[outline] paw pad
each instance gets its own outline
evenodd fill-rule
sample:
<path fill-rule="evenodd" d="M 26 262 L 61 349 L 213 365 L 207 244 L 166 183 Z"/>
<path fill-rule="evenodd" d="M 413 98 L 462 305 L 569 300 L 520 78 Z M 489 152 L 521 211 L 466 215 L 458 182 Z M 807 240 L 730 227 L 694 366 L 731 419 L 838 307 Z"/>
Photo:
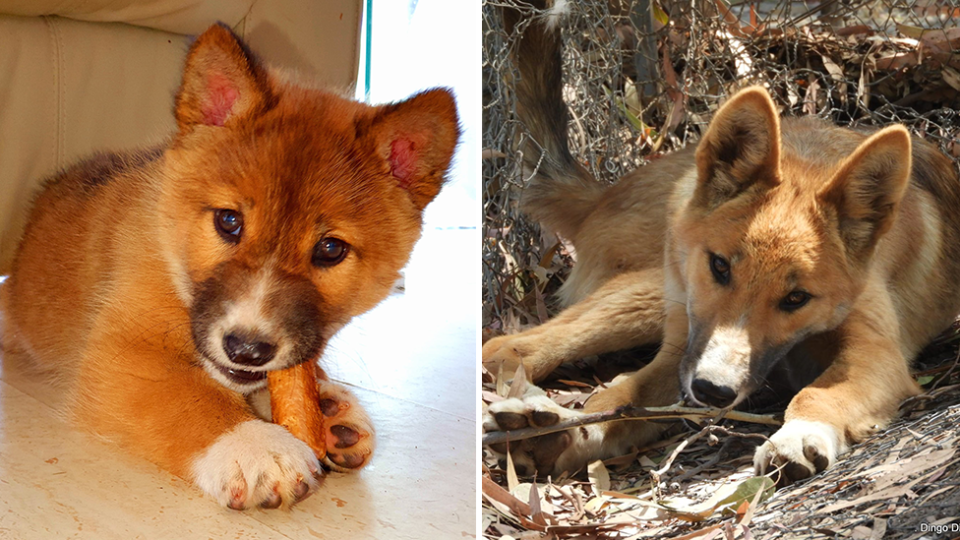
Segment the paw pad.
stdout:
<path fill-rule="evenodd" d="M 245 506 L 247 487 L 246 483 L 243 477 L 239 477 L 235 482 L 230 489 L 229 501 L 227 504 L 228 508 L 236 510 L 243 510 Z"/>
<path fill-rule="evenodd" d="M 326 399 L 321 399 L 319 403 L 322 413 L 326 417 L 334 417 L 339 413 L 340 409 L 340 404 L 336 400 L 328 398 L 324 398 Z"/>
<path fill-rule="evenodd" d="M 358 432 L 346 426 L 340 425 L 335 425 L 330 428 L 330 433 L 336 440 L 334 447 L 341 449 L 352 447 L 360 440 L 361 436 Z"/>
<path fill-rule="evenodd" d="M 327 454 L 323 461 L 331 469 L 343 472 L 360 468 L 367 464 L 372 456 L 374 445 L 374 432 L 370 421 L 362 407 L 358 404 L 355 397 L 344 388 L 328 381 L 319 381 L 320 409 L 324 415 L 325 437 Z"/>
<path fill-rule="evenodd" d="M 554 425 L 563 419 L 578 416 L 578 412 L 565 409 L 550 400 L 541 389 L 531 385 L 522 398 L 511 398 L 492 404 L 483 423 L 485 431 L 507 431 L 525 428 L 532 426 L 541 427 Z M 519 475 L 546 474 L 566 468 L 570 458 L 564 462 L 562 457 L 569 452 L 570 457 L 577 454 L 576 443 L 586 442 L 575 438 L 570 430 L 543 435 L 535 438 L 515 442 L 510 445 L 503 443 L 491 445 L 491 449 L 500 454 L 511 453 L 515 469 Z"/>
<path fill-rule="evenodd" d="M 522 413 L 510 412 L 498 412 L 493 415 L 497 423 L 501 430 L 514 430 L 528 427 L 528 421 L 526 416 Z"/>
<path fill-rule="evenodd" d="M 268 494 L 265 500 L 260 503 L 260 507 L 266 509 L 274 509 L 280 507 L 282 503 L 282 497 L 280 493 L 280 486 L 278 482 L 274 487 L 272 492 Z"/>
<path fill-rule="evenodd" d="M 348 469 L 356 469 L 362 466 L 367 457 L 366 455 L 352 454 L 342 454 L 328 453 L 327 457 L 336 464 L 341 467 Z"/>

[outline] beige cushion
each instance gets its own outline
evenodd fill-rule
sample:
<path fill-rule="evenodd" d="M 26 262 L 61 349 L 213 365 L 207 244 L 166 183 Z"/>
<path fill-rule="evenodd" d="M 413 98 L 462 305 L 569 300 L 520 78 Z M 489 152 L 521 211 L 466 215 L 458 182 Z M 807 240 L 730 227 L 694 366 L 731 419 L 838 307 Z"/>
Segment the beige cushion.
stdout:
<path fill-rule="evenodd" d="M 192 34 L 202 32 L 213 21 L 220 20 L 232 26 L 238 23 L 250 9 L 254 0 L 234 0 L 230 1 L 210 0 L 0 0 L 0 13 L 21 16 L 35 16 L 54 15 L 83 21 L 98 22 L 121 22 L 175 33 Z"/>
<path fill-rule="evenodd" d="M 122 17 L 138 24 L 153 17 L 150 27 L 201 31 L 217 20 L 228 20 L 238 2 L 230 0 L 210 1 L 156 0 L 140 2 L 95 0 L 55 1 L 0 0 L 0 12 L 26 15 L 56 11 L 72 18 L 0 16 L 0 182 L 0 275 L 7 273 L 25 220 L 28 204 L 43 178 L 96 150 L 114 150 L 158 143 L 173 131 L 172 104 L 189 39 L 187 35 L 118 23 L 87 22 L 74 19 Z M 268 63 L 292 69 L 336 88 L 353 86 L 357 73 L 360 2 L 333 0 L 260 0 L 232 25 Z M 175 6 L 185 7 L 183 12 L 176 12 Z"/>
<path fill-rule="evenodd" d="M 271 64 L 297 70 L 303 75 L 324 84 L 340 88 L 352 87 L 356 83 L 359 60 L 359 41 L 362 12 L 362 0 L 258 0 L 238 26 L 238 31 L 252 48 Z"/>

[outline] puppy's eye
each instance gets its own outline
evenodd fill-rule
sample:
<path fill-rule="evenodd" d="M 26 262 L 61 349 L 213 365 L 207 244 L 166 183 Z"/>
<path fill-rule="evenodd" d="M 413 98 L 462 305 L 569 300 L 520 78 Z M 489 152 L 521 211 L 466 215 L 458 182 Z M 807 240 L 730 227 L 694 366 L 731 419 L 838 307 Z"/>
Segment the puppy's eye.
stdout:
<path fill-rule="evenodd" d="M 345 257 L 349 249 L 349 245 L 345 242 L 336 238 L 324 238 L 315 245 L 312 257 L 312 265 L 319 267 L 328 267 L 333 266 L 341 262 Z"/>
<path fill-rule="evenodd" d="M 812 297 L 813 296 L 804 291 L 795 290 L 786 295 L 780 302 L 779 307 L 782 311 L 791 312 L 800 308 L 807 304 Z"/>
<path fill-rule="evenodd" d="M 710 256 L 710 265 L 713 276 L 719 285 L 727 285 L 730 281 L 730 265 L 728 261 L 721 256 L 711 253 Z"/>
<path fill-rule="evenodd" d="M 233 210 L 225 209 L 219 209 L 214 212 L 214 222 L 216 230 L 225 241 L 232 243 L 238 243 L 240 239 L 243 222 L 243 218 L 241 213 Z"/>

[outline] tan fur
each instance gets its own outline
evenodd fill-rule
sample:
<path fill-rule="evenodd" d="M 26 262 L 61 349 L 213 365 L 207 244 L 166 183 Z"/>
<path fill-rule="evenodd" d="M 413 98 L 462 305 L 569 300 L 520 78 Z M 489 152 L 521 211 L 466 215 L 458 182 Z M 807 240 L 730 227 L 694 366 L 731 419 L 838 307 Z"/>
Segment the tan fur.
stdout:
<path fill-rule="evenodd" d="M 563 292 L 572 305 L 550 322 L 523 333 L 495 338 L 483 345 L 483 362 L 491 369 L 514 370 L 520 362 L 536 382 L 563 362 L 589 355 L 664 341 L 653 363 L 587 402 L 586 413 L 628 405 L 666 405 L 683 397 L 737 404 L 782 370 L 798 392 L 786 410 L 786 426 L 757 452 L 758 471 L 783 467 L 782 481 L 798 480 L 831 465 L 846 448 L 894 419 L 900 401 L 919 392 L 908 365 L 926 343 L 949 325 L 960 309 L 960 183 L 950 161 L 928 143 L 911 138 L 902 126 L 892 126 L 870 135 L 828 125 L 815 119 L 781 119 L 764 88 L 752 87 L 739 92 L 721 107 L 698 146 L 666 156 L 626 176 L 603 192 L 584 222 L 561 224 L 560 230 L 572 231 L 578 261 Z M 524 460 L 542 472 L 577 469 L 592 459 L 612 457 L 651 440 L 660 431 L 642 423 L 615 422 L 569 437 L 544 439 Z M 560 69 L 557 49 L 538 50 L 534 65 L 522 46 L 518 57 L 522 76 L 550 80 L 536 71 Z M 560 411 L 541 401 L 491 407 L 488 429 L 506 412 Z M 713 271 L 713 253 L 728 262 L 730 281 L 724 285 Z M 798 290 L 813 297 L 793 311 L 783 307 L 787 297 Z M 520 101 L 558 99 L 551 90 L 537 90 Z M 537 193 L 549 191 L 553 178 L 535 177 Z M 534 23 L 527 33 L 551 32 Z M 552 138 L 534 128 L 534 137 Z M 532 42 L 551 43 L 538 36 Z M 557 125 L 541 120 L 533 125 Z"/>
<path fill-rule="evenodd" d="M 223 434 L 255 416 L 243 395 L 215 381 L 202 366 L 195 335 L 198 314 L 206 303 L 212 310 L 259 290 L 257 309 L 248 316 L 276 335 L 280 351 L 303 350 L 283 362 L 315 361 L 328 337 L 353 317 L 370 309 L 388 294 L 420 233 L 422 210 L 440 190 L 459 134 L 453 97 L 446 90 L 427 91 L 403 103 L 373 107 L 310 88 L 283 82 L 262 68 L 230 31 L 216 25 L 199 37 L 191 48 L 175 107 L 179 130 L 166 147 L 137 154 L 103 155 L 75 166 L 52 178 L 38 197 L 3 295 L 6 329 L 3 346 L 25 350 L 35 362 L 68 382 L 74 416 L 80 423 L 178 475 L 190 476 L 193 460 Z M 318 239 L 331 237 L 345 241 L 350 249 L 341 263 L 323 268 L 310 263 Z M 221 238 L 214 226 L 214 209 L 231 209 L 243 212 L 242 238 L 235 244 Z M 303 333 L 314 336 L 308 347 L 300 341 Z"/>

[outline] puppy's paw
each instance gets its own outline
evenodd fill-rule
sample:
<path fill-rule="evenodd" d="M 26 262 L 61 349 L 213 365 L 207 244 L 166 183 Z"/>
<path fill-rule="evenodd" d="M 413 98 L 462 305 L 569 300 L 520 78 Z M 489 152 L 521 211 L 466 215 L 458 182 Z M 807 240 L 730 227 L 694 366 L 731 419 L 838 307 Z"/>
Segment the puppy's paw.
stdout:
<path fill-rule="evenodd" d="M 281 426 L 259 420 L 251 420 L 240 424 L 221 436 L 195 459 L 192 468 L 195 484 L 214 498 L 223 506 L 238 510 L 259 506 L 265 508 L 276 508 L 282 505 L 291 506 L 314 492 L 322 480 L 320 467 L 312 449 Z"/>
<path fill-rule="evenodd" d="M 835 463 L 838 456 L 846 452 L 848 448 L 845 439 L 832 425 L 823 422 L 802 420 L 790 420 L 783 426 L 765 443 L 755 452 L 754 463 L 758 475 L 763 475 L 779 469 L 778 486 L 782 487 L 824 471 Z"/>
<path fill-rule="evenodd" d="M 369 463 L 372 457 L 375 445 L 375 434 L 370 419 L 354 395 L 345 388 L 329 381 L 318 381 L 321 410 L 324 416 L 324 427 L 327 453 L 322 463 L 333 470 L 344 472 L 360 469 Z"/>
<path fill-rule="evenodd" d="M 536 474 L 545 475 L 580 469 L 589 462 L 601 457 L 601 446 L 604 434 L 600 425 L 590 425 L 574 429 L 549 434 L 519 441 L 490 445 L 492 450 L 503 456 L 509 451 L 518 474 L 526 476 Z M 543 390 L 531 384 L 522 398 L 511 398 L 491 404 L 483 420 L 483 428 L 485 432 L 517 430 L 528 427 L 545 427 L 554 425 L 561 421 L 578 416 L 582 413 L 562 407 L 548 398 Z"/>

